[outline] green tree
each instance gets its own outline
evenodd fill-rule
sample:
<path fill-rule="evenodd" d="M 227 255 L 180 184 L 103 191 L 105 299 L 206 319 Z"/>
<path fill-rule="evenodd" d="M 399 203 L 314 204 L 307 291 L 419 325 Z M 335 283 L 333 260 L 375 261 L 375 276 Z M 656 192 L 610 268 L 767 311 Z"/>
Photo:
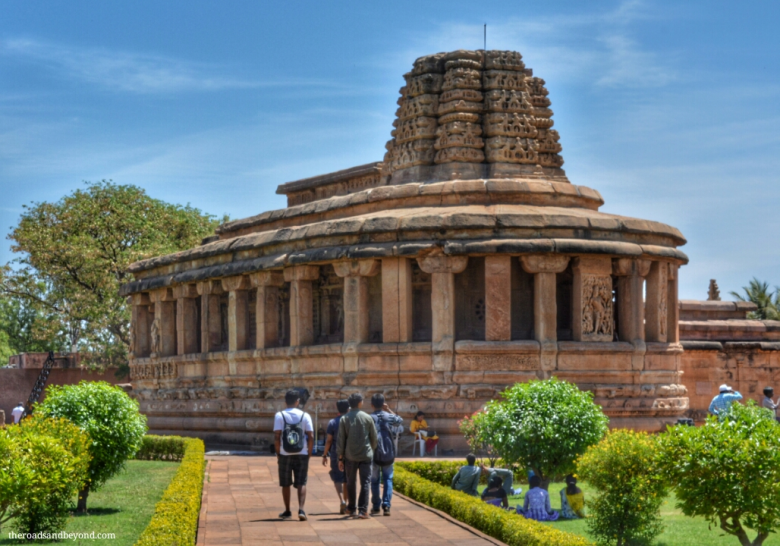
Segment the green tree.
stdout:
<path fill-rule="evenodd" d="M 487 426 L 487 416 L 484 410 L 480 410 L 470 416 L 466 416 L 458 422 L 459 430 L 464 436 L 472 452 L 481 458 L 484 456 L 488 459 L 488 466 L 494 467 L 498 457 L 490 442 Z"/>
<path fill-rule="evenodd" d="M 25 208 L 18 225 L 9 235 L 13 251 L 20 256 L 4 269 L 0 283 L 0 293 L 20 298 L 28 305 L 49 315 L 54 319 L 47 322 L 48 331 L 39 334 L 46 338 L 59 332 L 67 335 L 70 346 L 85 355 L 85 361 L 100 366 L 116 365 L 125 367 L 130 341 L 130 311 L 126 302 L 119 294 L 119 286 L 133 279 L 127 268 L 131 263 L 149 257 L 178 251 L 196 246 L 202 238 L 213 233 L 218 223 L 214 217 L 189 206 L 172 205 L 149 197 L 141 188 L 103 181 L 87 185 L 54 203 L 39 202 Z"/>
<path fill-rule="evenodd" d="M 749 281 L 749 285 L 743 288 L 744 296 L 734 291 L 730 292 L 731 295 L 744 302 L 751 302 L 757 305 L 758 309 L 748 314 L 749 318 L 761 320 L 780 320 L 780 290 L 771 291 L 767 282 L 760 281 L 755 277 Z"/>
<path fill-rule="evenodd" d="M 523 468 L 531 468 L 540 478 L 546 490 L 552 478 L 574 472 L 576 458 L 601 439 L 607 431 L 608 419 L 593 401 L 591 393 L 580 391 L 575 384 L 553 378 L 516 384 L 501 393 L 501 398 L 487 403 L 484 419 L 487 437 L 491 438 L 491 445 L 506 464 L 518 464 Z"/>
<path fill-rule="evenodd" d="M 599 545 L 648 544 L 663 531 L 660 513 L 660 508 L 666 493 L 666 485 L 662 477 L 652 469 L 657 446 L 655 438 L 643 432 L 627 430 L 613 430 L 597 444 L 590 447 L 577 461 L 577 474 L 598 491 L 598 495 L 587 502 L 589 513 L 587 525 Z"/>
<path fill-rule="evenodd" d="M 58 319 L 51 313 L 47 313 L 39 307 L 30 304 L 22 298 L 10 296 L 0 296 L 0 358 L 2 362 L 7 362 L 8 357 L 15 354 L 37 352 L 62 351 L 68 349 L 66 336 L 60 331 L 52 331 L 50 324 Z M 38 294 L 42 297 L 42 287 Z"/>
<path fill-rule="evenodd" d="M 44 416 L 66 418 L 88 434 L 91 440 L 90 450 L 91 460 L 88 473 L 89 481 L 79 493 L 78 512 L 86 512 L 87 500 L 90 491 L 96 490 L 125 466 L 127 460 L 133 456 L 141 446 L 143 437 L 147 430 L 146 417 L 139 413 L 138 402 L 130 397 L 120 388 L 104 382 L 91 382 L 83 381 L 76 385 L 48 387 L 44 402 L 36 405 L 35 411 Z"/>
<path fill-rule="evenodd" d="M 742 546 L 760 546 L 773 530 L 780 527 L 780 455 L 780 431 L 771 411 L 758 406 L 750 399 L 746 405 L 732 404 L 722 421 L 711 415 L 702 427 L 677 426 L 669 428 L 660 438 L 659 464 L 667 480 L 675 489 L 679 508 L 688 517 L 703 517 L 729 534 L 736 536 Z M 758 534 L 751 543 L 746 529 L 753 529 Z"/>

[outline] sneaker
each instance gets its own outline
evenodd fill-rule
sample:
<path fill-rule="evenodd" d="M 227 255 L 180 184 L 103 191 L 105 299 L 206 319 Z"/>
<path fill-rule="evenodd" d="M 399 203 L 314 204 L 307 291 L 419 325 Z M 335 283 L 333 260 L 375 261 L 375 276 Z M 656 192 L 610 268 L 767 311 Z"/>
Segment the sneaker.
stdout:
<path fill-rule="evenodd" d="M 360 512 L 357 517 L 359 519 L 368 519 L 370 518 L 368 514 Z"/>
<path fill-rule="evenodd" d="M 347 517 L 348 519 L 352 519 L 357 518 L 357 513 L 353 511 L 354 512 L 347 512 Z"/>
<path fill-rule="evenodd" d="M 379 515 L 380 511 L 380 509 L 378 508 L 372 508 L 370 514 L 372 516 L 374 516 Z"/>
<path fill-rule="evenodd" d="M 299 510 L 298 512 L 298 516 L 300 521 L 307 521 L 307 517 L 306 513 L 302 510 Z"/>
<path fill-rule="evenodd" d="M 388 506 L 383 508 L 383 515 L 385 516 L 389 516 L 391 515 L 390 511 L 390 507 Z"/>
<path fill-rule="evenodd" d="M 282 519 L 289 519 L 293 516 L 292 515 L 291 511 L 287 510 L 279 514 L 279 517 Z"/>
<path fill-rule="evenodd" d="M 347 513 L 347 504 L 345 503 L 341 503 L 340 510 L 339 514 L 340 513 L 342 515 L 346 515 Z"/>

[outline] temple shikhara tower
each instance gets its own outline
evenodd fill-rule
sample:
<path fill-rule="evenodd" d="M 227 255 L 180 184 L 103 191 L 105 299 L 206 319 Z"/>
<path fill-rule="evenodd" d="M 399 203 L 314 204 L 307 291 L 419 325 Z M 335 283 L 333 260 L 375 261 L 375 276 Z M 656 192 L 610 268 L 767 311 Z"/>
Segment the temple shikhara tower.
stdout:
<path fill-rule="evenodd" d="M 465 446 L 456 423 L 512 383 L 556 376 L 591 391 L 615 426 L 657 430 L 686 413 L 690 400 L 681 379 L 683 348 L 678 337 L 677 271 L 688 259 L 678 248 L 686 242 L 679 230 L 660 223 L 598 212 L 603 200 L 597 190 L 572 184 L 566 176 L 545 82 L 526 67 L 519 53 L 508 51 L 457 51 L 418 58 L 405 79 L 384 161 L 281 185 L 276 192 L 287 196 L 289 207 L 225 224 L 198 248 L 137 262 L 130 267 L 136 279 L 122 288 L 133 304 L 133 344 L 130 365 L 133 388 L 153 432 L 197 435 L 214 444 L 268 446 L 274 413 L 284 406 L 284 392 L 290 387 L 307 387 L 313 396 L 306 409 L 321 407 L 329 419 L 337 401 L 358 390 L 367 395 L 381 391 L 407 422 L 417 410 L 424 410 L 444 449 Z"/>

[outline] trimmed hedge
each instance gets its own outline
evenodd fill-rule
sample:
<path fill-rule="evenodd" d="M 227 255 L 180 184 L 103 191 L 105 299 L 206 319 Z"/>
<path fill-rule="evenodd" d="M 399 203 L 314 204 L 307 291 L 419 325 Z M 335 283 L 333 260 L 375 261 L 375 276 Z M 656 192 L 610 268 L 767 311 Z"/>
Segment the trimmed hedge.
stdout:
<path fill-rule="evenodd" d="M 142 440 L 142 444 L 135 456 L 135 459 L 144 460 L 154 460 L 181 461 L 185 452 L 185 438 L 178 436 L 167 436 L 145 435 Z"/>
<path fill-rule="evenodd" d="M 465 459 L 461 461 L 442 461 L 420 462 L 412 462 L 398 461 L 395 466 L 402 467 L 423 478 L 446 487 L 450 487 L 453 478 L 460 468 L 466 465 Z M 527 483 L 527 475 L 520 469 L 513 467 L 514 483 Z M 487 485 L 487 476 L 483 474 L 480 478 L 480 483 Z M 499 459 L 496 463 L 497 467 L 504 468 L 503 462 Z"/>
<path fill-rule="evenodd" d="M 396 466 L 394 473 L 394 489 L 411 498 L 448 514 L 456 519 L 473 527 L 511 546 L 589 546 L 593 544 L 581 536 L 560 531 L 550 526 L 528 519 L 509 511 L 485 503 L 480 499 L 432 482 L 417 475 L 404 467 L 418 463 L 404 463 Z"/>
<path fill-rule="evenodd" d="M 138 540 L 135 546 L 176 546 L 195 545 L 201 501 L 205 467 L 205 447 L 202 440 L 193 438 L 183 438 L 185 446 L 184 456 L 177 472 L 155 508 L 151 521 Z"/>

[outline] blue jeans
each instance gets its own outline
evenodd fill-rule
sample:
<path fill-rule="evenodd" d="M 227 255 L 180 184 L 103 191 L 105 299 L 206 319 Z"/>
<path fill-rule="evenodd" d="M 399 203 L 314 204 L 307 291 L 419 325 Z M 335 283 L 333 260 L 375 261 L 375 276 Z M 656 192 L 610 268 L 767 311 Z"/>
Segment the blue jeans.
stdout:
<path fill-rule="evenodd" d="M 391 500 L 393 487 L 393 464 L 382 466 L 372 462 L 371 474 L 372 506 L 374 510 L 380 509 L 380 498 L 379 494 L 380 484 L 380 473 L 383 486 L 383 494 L 381 500 L 381 504 L 382 508 L 389 509 L 391 504 Z"/>

